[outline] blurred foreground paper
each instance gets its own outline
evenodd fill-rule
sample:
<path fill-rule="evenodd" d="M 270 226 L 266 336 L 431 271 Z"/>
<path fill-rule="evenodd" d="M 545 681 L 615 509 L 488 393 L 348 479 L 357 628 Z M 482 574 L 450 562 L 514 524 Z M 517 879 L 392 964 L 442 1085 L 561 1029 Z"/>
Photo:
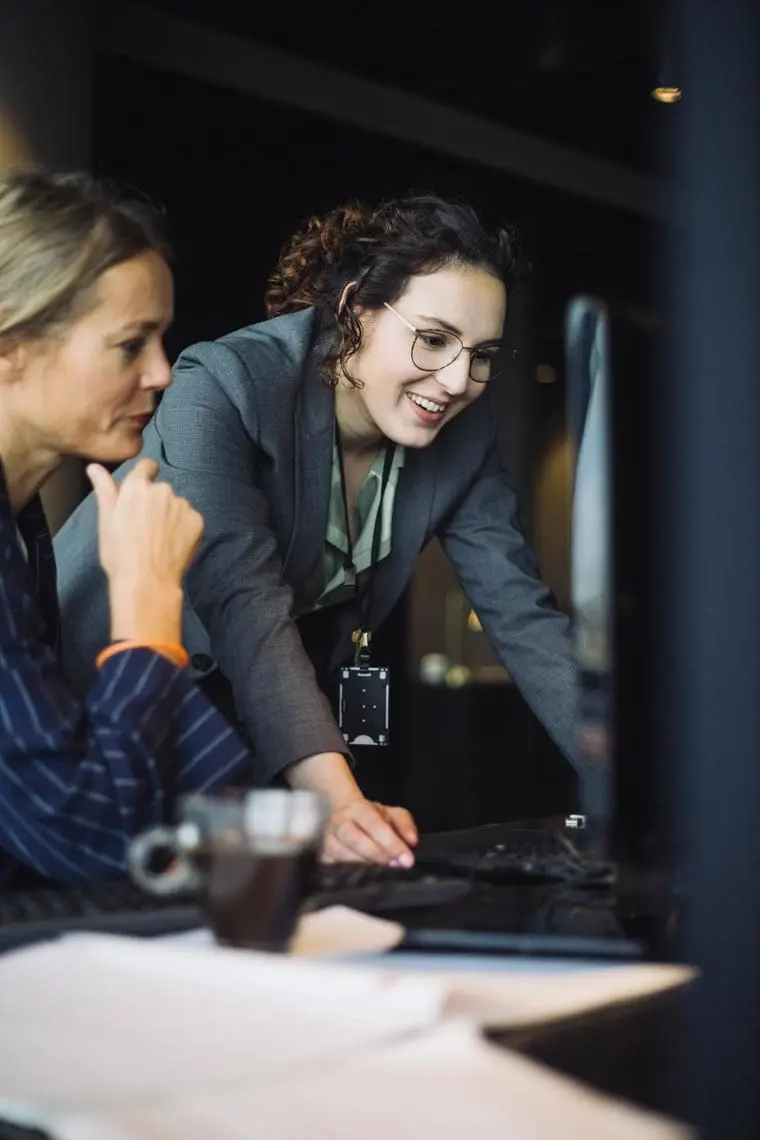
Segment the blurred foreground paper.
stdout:
<path fill-rule="evenodd" d="M 508 971 L 493 974 L 465 971 L 450 972 L 434 970 L 423 975 L 439 982 L 445 991 L 444 1012 L 451 1016 L 465 1015 L 484 1027 L 515 1028 L 553 1020 L 636 1001 L 683 985 L 695 979 L 695 971 L 687 966 L 645 963 L 619 966 L 590 963 L 586 966 L 555 961 L 553 971 L 532 969 L 528 960 L 516 958 Z"/>
<path fill-rule="evenodd" d="M 425 1113 L 426 1128 L 414 1135 L 448 1136 L 441 1122 L 458 1121 L 474 1095 L 493 1107 L 500 1128 L 510 1118 L 519 1129 L 544 1098 L 563 1097 L 585 1131 L 546 1134 L 589 1137 L 670 1136 L 670 1131 L 629 1132 L 630 1113 L 552 1076 L 543 1093 L 536 1082 L 548 1073 L 477 1040 L 475 1025 L 517 1026 L 641 997 L 684 982 L 693 972 L 670 966 L 567 966 L 510 960 L 499 973 L 432 969 L 424 973 L 392 967 L 382 956 L 347 963 L 238 951 L 173 939 L 147 940 L 101 935 L 75 935 L 9 954 L 0 959 L 0 1116 L 75 1138 L 200 1137 L 184 1117 L 205 1121 L 206 1136 L 301 1140 L 304 1120 L 311 1135 L 372 1137 L 375 1119 L 394 1121 L 394 1140 L 401 1138 L 407 1111 Z M 340 914 L 322 927 L 320 946 L 346 944 L 347 932 L 378 930 Z M 485 1120 L 469 1129 L 480 1140 L 498 1133 L 485 1130 Z M 296 1114 L 296 1102 L 308 1105 L 305 1116 Z M 544 1135 L 516 1130 L 503 1136 Z M 325 1131 L 312 1127 L 311 1112 Z M 267 1124 L 250 1132 L 252 1120 Z"/>
<path fill-rule="evenodd" d="M 451 971 L 428 956 L 416 956 L 416 961 L 424 965 L 423 971 L 409 970 L 409 955 L 399 958 L 372 957 L 365 968 L 389 977 L 408 971 L 407 976 L 424 977 L 440 986 L 445 1016 L 467 1016 L 483 1027 L 518 1028 L 642 999 L 685 985 L 693 980 L 697 973 L 689 966 L 653 963 L 617 964 L 565 960 L 533 959 L 520 956 L 498 959 L 498 970 L 479 968 L 466 967 Z M 337 906 L 304 917 L 291 953 L 301 956 L 343 956 L 381 952 L 399 944 L 404 934 L 401 926 Z M 213 946 L 211 935 L 205 930 L 169 936 L 168 940 L 187 946 Z M 343 969 L 342 961 L 334 968 Z"/>
<path fill-rule="evenodd" d="M 429 1137 L 438 1140 L 549 1140 L 554 1137 L 588 1140 L 681 1140 L 689 1133 L 670 1122 L 593 1092 L 515 1054 L 487 1045 L 465 1024 L 453 1022 L 429 1031 L 417 1040 L 376 1048 L 370 1056 L 266 1089 L 239 1089 L 217 1096 L 192 1096 L 175 1103 L 129 1108 L 106 1114 L 65 1115 L 54 1121 L 57 1140 L 233 1140 L 304 1140 L 309 1137 L 337 1140 L 415 1140 Z"/>
<path fill-rule="evenodd" d="M 259 1087 L 334 1063 L 339 1058 L 364 1054 L 373 1045 L 431 1025 L 441 1017 L 441 986 L 424 978 L 393 977 L 346 967 L 336 970 L 308 960 L 214 948 L 186 949 L 179 943 L 81 934 L 6 955 L 0 959 L 0 1116 L 45 1122 L 53 1109 L 101 1108 L 238 1087 Z"/>

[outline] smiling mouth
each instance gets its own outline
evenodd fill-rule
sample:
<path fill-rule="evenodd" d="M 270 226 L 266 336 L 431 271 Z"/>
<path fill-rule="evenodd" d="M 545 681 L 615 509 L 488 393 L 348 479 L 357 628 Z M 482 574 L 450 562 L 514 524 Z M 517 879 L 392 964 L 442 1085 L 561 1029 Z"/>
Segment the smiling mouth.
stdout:
<path fill-rule="evenodd" d="M 445 403 L 440 403 L 428 398 L 412 393 L 407 392 L 406 394 L 410 401 L 430 414 L 441 415 L 446 411 L 448 405 Z"/>

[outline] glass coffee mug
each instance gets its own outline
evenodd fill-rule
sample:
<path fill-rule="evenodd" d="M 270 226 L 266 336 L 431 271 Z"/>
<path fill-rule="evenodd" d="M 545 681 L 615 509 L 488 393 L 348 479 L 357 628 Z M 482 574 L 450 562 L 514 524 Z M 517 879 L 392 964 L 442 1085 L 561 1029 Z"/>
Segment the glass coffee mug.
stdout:
<path fill-rule="evenodd" d="M 156 826 L 136 837 L 128 848 L 128 865 L 132 878 L 142 889 L 162 897 L 187 892 L 197 894 L 217 941 L 230 946 L 281 952 L 287 950 L 296 927 L 301 908 L 313 890 L 314 877 L 329 812 L 326 802 L 317 794 L 303 790 L 263 789 L 216 795 L 193 794 L 180 799 L 177 825 Z M 171 856 L 171 862 L 162 870 L 151 869 L 158 855 Z"/>

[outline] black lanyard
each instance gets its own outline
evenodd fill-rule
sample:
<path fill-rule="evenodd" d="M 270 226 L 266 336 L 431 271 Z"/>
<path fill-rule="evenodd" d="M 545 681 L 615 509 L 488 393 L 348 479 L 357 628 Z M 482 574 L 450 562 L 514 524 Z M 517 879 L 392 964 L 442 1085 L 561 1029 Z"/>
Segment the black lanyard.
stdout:
<path fill-rule="evenodd" d="M 387 442 L 385 446 L 385 452 L 378 505 L 372 540 L 370 560 L 365 588 L 358 596 L 360 624 L 352 633 L 352 639 L 356 647 L 355 662 L 364 661 L 368 658 L 369 645 L 372 636 L 370 622 L 374 597 L 374 584 L 381 542 L 384 498 L 389 480 L 395 452 L 395 443 Z M 339 427 L 335 425 L 335 444 L 339 463 L 344 512 L 347 549 L 344 560 L 344 569 L 347 583 L 353 585 L 354 591 L 358 593 L 358 577 L 354 560 L 354 546 L 351 536 L 351 525 L 346 486 L 343 451 Z"/>

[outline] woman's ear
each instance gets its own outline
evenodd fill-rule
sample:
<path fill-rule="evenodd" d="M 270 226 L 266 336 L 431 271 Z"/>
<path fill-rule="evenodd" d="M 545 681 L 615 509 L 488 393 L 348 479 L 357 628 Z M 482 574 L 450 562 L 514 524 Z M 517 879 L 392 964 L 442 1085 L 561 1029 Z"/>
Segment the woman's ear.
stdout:
<path fill-rule="evenodd" d="M 16 340 L 0 340 L 0 383 L 9 383 L 18 379 L 23 371 L 26 353 L 23 344 Z"/>
<path fill-rule="evenodd" d="M 340 316 L 344 309 L 352 292 L 356 290 L 358 283 L 355 279 L 346 284 L 343 289 L 340 296 L 336 310 L 337 315 Z"/>

